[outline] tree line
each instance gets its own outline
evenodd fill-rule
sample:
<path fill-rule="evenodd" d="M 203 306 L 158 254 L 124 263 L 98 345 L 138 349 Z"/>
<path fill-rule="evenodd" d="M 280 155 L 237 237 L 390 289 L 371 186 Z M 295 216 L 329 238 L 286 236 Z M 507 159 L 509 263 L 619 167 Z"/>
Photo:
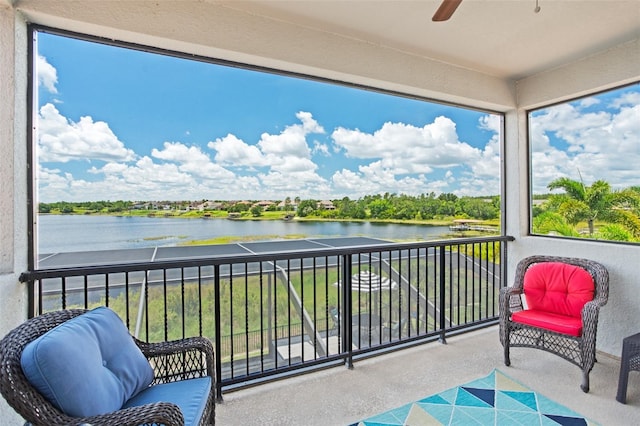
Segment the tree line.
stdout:
<path fill-rule="evenodd" d="M 266 207 L 258 206 L 256 201 L 219 201 L 214 209 L 220 212 L 246 214 L 258 217 L 265 212 L 279 212 L 305 218 L 376 220 L 429 220 L 456 217 L 484 220 L 496 219 L 500 217 L 500 196 L 477 197 L 459 196 L 452 193 L 443 193 L 436 196 L 433 192 L 416 196 L 391 193 L 369 195 L 356 199 L 347 197 L 331 200 L 330 207 L 316 199 L 301 199 L 297 196 L 293 201 L 288 197 L 280 203 L 276 202 Z M 49 203 L 39 203 L 39 213 L 81 214 L 102 213 L 130 213 L 137 210 L 144 213 L 152 210 L 149 202 L 118 201 L 69 202 L 63 201 Z M 169 211 L 180 211 L 198 210 L 197 205 L 204 204 L 205 200 L 198 202 L 185 201 L 159 202 Z M 199 213 L 206 213 L 208 209 L 199 209 Z"/>
<path fill-rule="evenodd" d="M 231 213 L 258 218 L 267 212 L 274 212 L 271 217 L 294 216 L 305 218 L 373 220 L 442 220 L 454 218 L 465 218 L 481 220 L 497 220 L 500 216 L 500 196 L 469 197 L 446 193 L 436 195 L 432 193 L 415 196 L 391 193 L 369 195 L 356 199 L 347 197 L 331 200 L 329 205 L 316 199 L 286 198 L 280 202 L 276 201 L 266 206 L 259 205 L 257 201 L 223 201 L 209 203 L 222 218 Z M 532 232 L 538 234 L 619 241 L 640 242 L 640 186 L 633 186 L 615 191 L 608 182 L 600 179 L 587 186 L 584 182 L 562 177 L 548 183 L 549 194 L 534 194 L 532 209 Z M 120 200 L 115 201 L 71 202 L 39 203 L 39 213 L 83 214 L 94 213 L 118 214 L 137 211 L 140 215 L 149 213 L 152 205 L 194 216 L 207 214 L 207 210 L 195 207 L 204 204 L 208 200 L 196 201 L 137 202 Z"/>

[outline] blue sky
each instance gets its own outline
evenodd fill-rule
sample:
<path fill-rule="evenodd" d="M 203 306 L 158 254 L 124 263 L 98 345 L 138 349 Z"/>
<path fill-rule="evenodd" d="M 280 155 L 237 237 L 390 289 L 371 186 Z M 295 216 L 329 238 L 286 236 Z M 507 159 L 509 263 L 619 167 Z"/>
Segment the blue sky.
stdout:
<path fill-rule="evenodd" d="M 499 193 L 499 135 L 500 119 L 497 115 L 340 86 L 153 54 L 40 33 L 37 41 L 38 111 L 38 184 L 40 201 L 130 200 L 269 199 L 299 198 L 330 199 L 388 192 L 409 194 L 453 192 L 459 195 L 495 195 Z M 539 124 L 538 133 L 549 140 L 546 153 L 557 150 L 570 154 L 554 136 L 548 137 L 547 125 Z M 619 106 L 609 115 L 610 120 L 626 107 Z M 629 135 L 638 141 L 638 123 Z"/>

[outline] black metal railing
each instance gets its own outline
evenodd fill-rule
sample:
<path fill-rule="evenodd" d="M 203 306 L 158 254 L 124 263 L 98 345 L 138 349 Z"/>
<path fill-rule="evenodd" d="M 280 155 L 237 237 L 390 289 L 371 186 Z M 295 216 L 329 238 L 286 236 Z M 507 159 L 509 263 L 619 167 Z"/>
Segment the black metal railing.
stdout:
<path fill-rule="evenodd" d="M 444 342 L 448 334 L 492 324 L 497 321 L 499 288 L 504 285 L 504 261 L 508 237 L 489 237 L 412 243 L 375 245 L 246 255 L 232 255 L 181 260 L 36 270 L 23 273 L 20 280 L 30 283 L 30 298 L 33 303 L 33 315 L 60 309 L 106 305 L 117 311 L 133 334 L 145 341 L 163 341 L 203 335 L 213 340 L 216 351 L 217 393 L 221 398 L 222 390 L 309 368 L 344 363 L 351 368 L 354 358 L 436 339 Z"/>

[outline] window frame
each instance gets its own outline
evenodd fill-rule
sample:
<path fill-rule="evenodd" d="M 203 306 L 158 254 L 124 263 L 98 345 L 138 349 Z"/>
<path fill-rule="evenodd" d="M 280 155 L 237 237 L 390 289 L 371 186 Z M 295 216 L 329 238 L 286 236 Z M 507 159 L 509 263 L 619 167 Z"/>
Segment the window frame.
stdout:
<path fill-rule="evenodd" d="M 525 127 L 527 138 L 526 137 L 527 151 L 527 186 L 528 190 L 527 215 L 528 220 L 527 235 L 532 237 L 536 237 L 585 242 L 593 242 L 622 245 L 628 245 L 633 246 L 640 245 L 640 242 L 633 242 L 612 240 L 598 239 L 587 237 L 583 238 L 579 237 L 545 234 L 535 233 L 533 229 L 533 210 L 534 206 L 533 199 L 534 194 L 533 183 L 533 143 L 531 135 L 531 114 L 544 109 L 579 101 L 584 99 L 619 90 L 636 85 L 640 85 L 640 80 L 623 84 L 619 84 L 603 89 L 590 92 L 580 95 L 530 108 L 525 110 L 526 116 L 526 123 Z"/>
<path fill-rule="evenodd" d="M 39 106 L 37 96 L 38 84 L 35 69 L 35 56 L 37 52 L 37 34 L 43 33 L 149 53 L 170 56 L 176 58 L 253 71 L 335 85 L 392 96 L 494 115 L 500 118 L 499 146 L 500 150 L 499 190 L 500 204 L 500 235 L 505 236 L 506 220 L 506 174 L 504 157 L 506 150 L 505 112 L 471 106 L 383 88 L 292 71 L 194 54 L 104 37 L 33 23 L 28 23 L 28 51 L 27 126 L 27 166 L 29 171 L 28 176 L 27 212 L 29 222 L 28 235 L 28 270 L 36 270 L 38 250 L 36 225 L 38 212 L 38 192 L 36 175 L 37 171 L 36 134 L 37 115 Z"/>

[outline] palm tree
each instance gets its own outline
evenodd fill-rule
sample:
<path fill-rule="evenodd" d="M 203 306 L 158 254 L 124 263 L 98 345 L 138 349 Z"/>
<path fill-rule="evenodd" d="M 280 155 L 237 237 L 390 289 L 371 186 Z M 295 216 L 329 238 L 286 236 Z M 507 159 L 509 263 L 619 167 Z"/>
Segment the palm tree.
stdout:
<path fill-rule="evenodd" d="M 548 211 L 544 211 L 533 218 L 533 228 L 535 233 L 559 235 L 566 237 L 578 237 L 580 236 L 575 227 L 569 224 L 564 217 L 559 214 Z"/>
<path fill-rule="evenodd" d="M 637 215 L 633 213 L 632 209 L 640 205 L 640 195 L 635 191 L 631 189 L 612 191 L 609 183 L 603 180 L 597 180 L 590 186 L 586 186 L 581 182 L 564 177 L 553 180 L 548 185 L 548 189 L 564 189 L 565 194 L 555 196 L 557 205 L 557 211 L 570 223 L 574 225 L 581 221 L 587 221 L 590 235 L 594 235 L 594 224 L 596 220 L 623 225 L 637 237 L 640 236 L 640 220 Z"/>

